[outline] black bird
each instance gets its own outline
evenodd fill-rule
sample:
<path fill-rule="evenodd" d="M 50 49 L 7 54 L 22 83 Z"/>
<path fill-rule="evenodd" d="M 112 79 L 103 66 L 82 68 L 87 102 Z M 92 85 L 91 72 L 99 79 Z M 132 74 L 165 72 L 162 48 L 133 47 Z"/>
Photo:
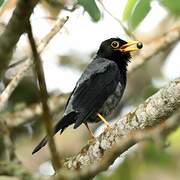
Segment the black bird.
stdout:
<path fill-rule="evenodd" d="M 63 118 L 56 123 L 54 130 L 55 135 L 59 130 L 61 134 L 67 126 L 74 124 L 74 128 L 78 127 L 83 123 L 85 124 L 89 131 L 92 137 L 93 135 L 87 124 L 89 122 L 97 122 L 101 120 L 108 126 L 111 127 L 104 117 L 108 117 L 115 109 L 118 105 L 123 94 L 126 84 L 127 65 L 131 57 L 130 52 L 135 51 L 143 47 L 141 42 L 133 41 L 127 42 L 118 38 L 112 38 L 108 39 L 101 43 L 100 47 L 92 61 L 87 67 L 77 82 L 75 87 L 70 96 L 67 102 L 64 113 Z M 33 154 L 40 150 L 47 142 L 47 135 L 32 152 Z M 135 48 L 130 46 L 135 45 Z"/>

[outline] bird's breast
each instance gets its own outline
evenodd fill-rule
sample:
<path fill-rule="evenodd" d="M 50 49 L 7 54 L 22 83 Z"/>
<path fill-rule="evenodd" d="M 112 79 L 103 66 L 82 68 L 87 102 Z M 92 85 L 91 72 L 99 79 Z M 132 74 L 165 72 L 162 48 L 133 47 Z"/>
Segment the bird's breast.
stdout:
<path fill-rule="evenodd" d="M 102 107 L 99 111 L 100 113 L 106 117 L 110 115 L 111 115 L 118 105 L 120 101 L 124 91 L 124 88 L 120 82 L 117 85 L 117 86 L 113 94 L 110 95 L 105 102 Z"/>
<path fill-rule="evenodd" d="M 108 117 L 109 116 L 115 111 L 119 104 L 125 88 L 125 85 L 119 82 L 117 85 L 117 86 L 113 94 L 110 95 L 104 103 L 103 105 L 98 112 L 105 117 Z M 88 120 L 90 122 L 95 122 L 96 120 L 98 121 L 97 115 L 95 114 L 91 116 Z"/>

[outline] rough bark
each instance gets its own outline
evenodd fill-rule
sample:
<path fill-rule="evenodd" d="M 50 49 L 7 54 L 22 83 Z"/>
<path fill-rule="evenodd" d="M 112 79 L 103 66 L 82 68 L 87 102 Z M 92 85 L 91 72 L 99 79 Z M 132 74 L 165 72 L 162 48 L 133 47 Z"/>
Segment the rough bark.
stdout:
<path fill-rule="evenodd" d="M 132 130 L 143 129 L 148 127 L 152 127 L 166 120 L 180 105 L 180 78 L 178 78 L 165 87 L 161 89 L 155 94 L 147 99 L 144 103 L 140 104 L 135 110 L 129 113 L 125 116 L 119 120 L 113 125 L 112 129 L 107 129 L 95 140 L 93 144 L 89 144 L 84 147 L 79 154 L 66 160 L 64 166 L 70 169 L 78 169 L 91 164 L 98 162 L 102 158 L 104 153 L 114 145 L 117 141 L 121 140 L 124 136 L 128 135 Z"/>

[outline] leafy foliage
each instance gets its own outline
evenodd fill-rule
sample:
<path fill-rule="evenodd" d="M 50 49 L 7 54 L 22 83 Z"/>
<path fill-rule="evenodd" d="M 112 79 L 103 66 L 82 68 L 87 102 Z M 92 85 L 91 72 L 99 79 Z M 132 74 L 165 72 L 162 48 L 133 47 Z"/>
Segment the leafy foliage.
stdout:
<path fill-rule="evenodd" d="M 130 30 L 133 30 L 139 25 L 149 12 L 151 8 L 150 4 L 151 2 L 151 0 L 128 0 L 127 4 L 124 11 L 123 16 L 125 20 L 128 20 L 128 25 Z"/>
<path fill-rule="evenodd" d="M 149 0 L 143 0 L 138 1 L 135 5 L 136 5 L 133 9 L 132 13 L 129 20 L 129 25 L 130 29 L 134 30 L 146 16 L 149 12 L 151 8 L 150 3 L 152 2 Z"/>
<path fill-rule="evenodd" d="M 170 143 L 171 152 L 172 150 L 174 153 L 178 153 L 179 155 L 180 149 L 180 145 L 179 141 L 180 137 L 180 126 L 177 130 L 170 134 L 170 136 L 168 138 L 168 143 Z"/>
<path fill-rule="evenodd" d="M 147 16 L 151 9 L 151 4 L 152 0 L 127 0 L 127 2 L 123 12 L 123 20 L 128 22 L 128 26 L 131 31 L 135 30 L 138 26 L 144 19 Z M 83 5 L 84 10 L 87 11 L 90 16 L 91 16 L 92 20 L 96 22 L 100 20 L 101 14 L 99 9 L 95 1 L 96 0 L 78 0 L 78 2 L 82 7 Z M 155 0 L 157 1 L 170 12 L 173 14 L 178 15 L 180 15 L 180 0 Z"/>
<path fill-rule="evenodd" d="M 128 0 L 123 13 L 123 20 L 128 20 L 130 18 L 131 14 L 132 11 L 134 6 L 136 5 L 134 4 L 138 1 L 136 0 Z"/>
<path fill-rule="evenodd" d="M 4 0 L 0 0 L 0 6 L 3 4 Z"/>
<path fill-rule="evenodd" d="M 147 15 L 151 9 L 151 4 L 152 0 L 128 0 L 124 9 L 123 16 L 123 20 L 128 22 L 129 29 L 132 30 L 136 29 L 138 26 L 144 19 Z M 180 15 L 180 0 L 155 0 L 157 1 L 171 13 L 175 15 Z"/>
<path fill-rule="evenodd" d="M 95 1 L 96 0 L 78 0 L 78 3 L 83 6 L 84 10 L 87 11 L 90 16 L 91 16 L 92 20 L 96 22 L 100 20 L 101 14 L 99 9 Z"/>
<path fill-rule="evenodd" d="M 168 10 L 172 13 L 176 15 L 180 15 L 180 0 L 160 0 L 160 3 Z"/>

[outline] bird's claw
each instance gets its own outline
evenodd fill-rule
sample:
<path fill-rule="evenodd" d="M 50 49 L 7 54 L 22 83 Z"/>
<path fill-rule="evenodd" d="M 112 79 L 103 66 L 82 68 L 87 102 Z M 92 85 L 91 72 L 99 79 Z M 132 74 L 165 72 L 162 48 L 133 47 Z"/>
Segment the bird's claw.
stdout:
<path fill-rule="evenodd" d="M 94 144 L 96 139 L 95 137 L 91 137 L 88 141 L 88 144 Z"/>

